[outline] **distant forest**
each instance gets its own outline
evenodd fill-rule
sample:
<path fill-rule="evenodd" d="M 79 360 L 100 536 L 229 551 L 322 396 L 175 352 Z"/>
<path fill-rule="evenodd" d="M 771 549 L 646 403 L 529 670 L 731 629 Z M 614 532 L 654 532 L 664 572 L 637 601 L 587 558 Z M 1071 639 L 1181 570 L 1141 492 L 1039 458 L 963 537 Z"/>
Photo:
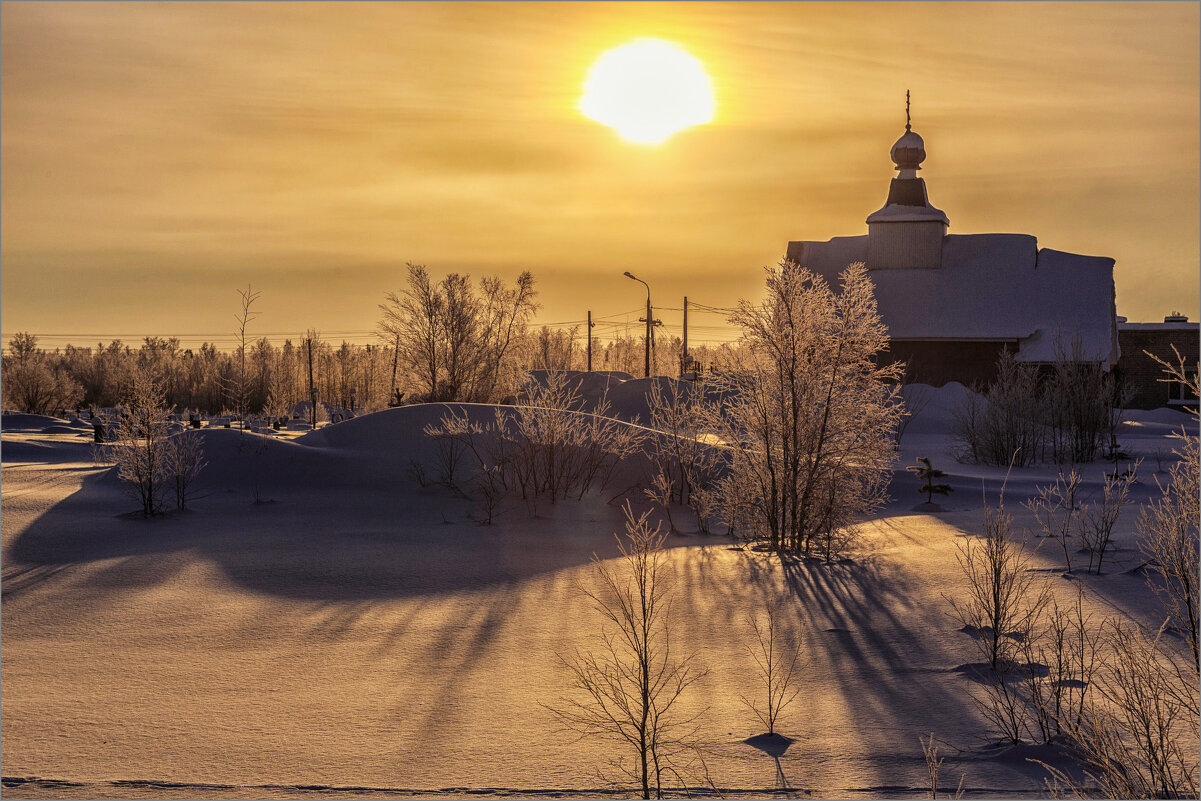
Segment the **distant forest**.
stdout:
<path fill-rule="evenodd" d="M 317 400 L 338 408 L 373 411 L 398 402 L 436 401 L 499 402 L 514 394 L 529 370 L 587 370 L 589 346 L 580 326 L 564 329 L 530 324 L 537 307 L 533 277 L 526 272 L 511 286 L 495 278 L 484 278 L 477 287 L 469 276 L 452 273 L 440 281 L 432 280 L 423 266 L 409 264 L 406 288 L 387 295 L 378 327 L 379 345 L 334 343 L 312 329 L 302 339 L 276 344 L 253 335 L 256 293 L 244 292 L 239 345 L 229 352 L 207 343 L 196 349 L 181 347 L 177 338 L 147 337 L 137 346 L 116 340 L 91 347 L 40 348 L 36 334 L 21 332 L 12 337 L 3 359 L 3 404 L 6 409 L 39 413 L 120 406 L 135 374 L 147 374 L 155 381 L 169 407 L 217 414 L 239 408 L 278 417 L 289 415 L 297 402 L 310 400 L 310 387 L 316 388 Z M 592 369 L 643 375 L 645 367 L 644 337 L 626 334 L 592 342 Z M 657 376 L 681 373 L 682 340 L 669 335 L 654 342 L 651 370 Z M 711 364 L 717 349 L 703 345 L 688 354 L 702 364 Z"/>

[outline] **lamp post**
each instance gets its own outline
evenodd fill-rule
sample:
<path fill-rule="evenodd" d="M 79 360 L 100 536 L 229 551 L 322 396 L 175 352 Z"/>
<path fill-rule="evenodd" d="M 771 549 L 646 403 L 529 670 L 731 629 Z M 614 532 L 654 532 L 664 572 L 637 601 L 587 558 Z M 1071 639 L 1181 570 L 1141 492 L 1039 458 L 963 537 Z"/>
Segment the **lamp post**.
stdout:
<path fill-rule="evenodd" d="M 653 322 L 649 285 L 628 271 L 623 274 L 629 278 L 643 284 L 647 290 L 646 313 L 645 359 L 645 377 L 650 378 L 651 335 Z"/>

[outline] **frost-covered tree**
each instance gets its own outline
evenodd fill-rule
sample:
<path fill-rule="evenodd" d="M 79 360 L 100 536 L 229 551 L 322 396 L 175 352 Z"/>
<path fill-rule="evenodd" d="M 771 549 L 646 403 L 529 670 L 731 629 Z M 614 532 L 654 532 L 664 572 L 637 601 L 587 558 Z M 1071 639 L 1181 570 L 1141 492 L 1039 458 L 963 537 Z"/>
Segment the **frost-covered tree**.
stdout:
<path fill-rule="evenodd" d="M 139 502 L 142 514 L 148 517 L 158 514 L 162 509 L 163 501 L 170 489 L 168 455 L 169 417 L 163 401 L 161 388 L 148 373 L 140 371 L 132 375 L 115 423 L 110 429 L 112 433 L 108 453 L 116 463 L 117 473 L 130 495 Z"/>
<path fill-rule="evenodd" d="M 841 291 L 833 291 L 822 278 L 788 260 L 766 270 L 767 297 L 759 304 L 742 301 L 729 320 L 743 331 L 739 358 L 714 371 L 713 388 L 721 399 L 707 422 L 711 435 L 724 444 L 729 471 L 724 483 L 723 504 L 728 520 L 742 519 L 744 536 L 765 541 L 776 550 L 810 552 L 819 549 L 829 558 L 846 546 L 845 536 L 854 520 L 878 507 L 884 501 L 895 455 L 894 432 L 902 409 L 894 397 L 902 366 L 877 362 L 888 341 L 864 264 L 853 264 L 841 275 Z"/>

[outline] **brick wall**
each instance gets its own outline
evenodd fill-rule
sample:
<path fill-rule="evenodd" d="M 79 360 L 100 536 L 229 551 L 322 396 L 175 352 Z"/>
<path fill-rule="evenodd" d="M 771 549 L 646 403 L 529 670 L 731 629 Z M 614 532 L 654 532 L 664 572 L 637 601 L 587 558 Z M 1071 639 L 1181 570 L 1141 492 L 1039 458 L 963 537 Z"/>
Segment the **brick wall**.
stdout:
<path fill-rule="evenodd" d="M 1166 377 L 1162 367 L 1143 351 L 1149 352 L 1170 363 L 1175 363 L 1174 346 L 1185 359 L 1186 365 L 1196 370 L 1201 349 L 1201 327 L 1196 323 L 1130 324 L 1119 323 L 1118 337 L 1121 354 L 1116 369 L 1117 376 L 1134 395 L 1128 407 L 1138 409 L 1152 409 L 1170 405 L 1174 388 L 1160 380 Z"/>

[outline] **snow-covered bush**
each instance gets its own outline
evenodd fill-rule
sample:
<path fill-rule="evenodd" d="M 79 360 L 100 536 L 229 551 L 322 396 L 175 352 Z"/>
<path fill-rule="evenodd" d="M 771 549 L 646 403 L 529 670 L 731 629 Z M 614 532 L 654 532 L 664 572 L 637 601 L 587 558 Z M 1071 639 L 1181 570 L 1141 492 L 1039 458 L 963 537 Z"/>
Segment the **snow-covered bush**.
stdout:
<path fill-rule="evenodd" d="M 644 431 L 608 416 L 608 401 L 602 398 L 592 413 L 582 411 L 584 405 L 577 388 L 564 372 L 547 373 L 543 380 L 528 379 L 514 406 L 495 409 L 493 419 L 485 424 L 470 422 L 466 411 L 452 409 L 435 425 L 427 426 L 423 432 L 437 443 L 434 471 L 435 481 L 486 501 L 488 518 L 507 492 L 519 492 L 531 516 L 536 515 L 539 501 L 545 498 L 552 504 L 608 486 L 617 465 L 640 450 L 645 439 Z"/>
<path fill-rule="evenodd" d="M 1199 753 L 1201 708 L 1197 692 L 1198 673 L 1191 662 L 1180 659 L 1176 650 L 1163 642 L 1162 631 L 1150 637 L 1133 624 L 1112 619 L 1106 622 L 1104 641 L 1107 653 L 1097 668 L 1091 695 L 1078 722 L 1065 727 L 1069 744 L 1084 766 L 1084 782 L 1056 767 L 1044 765 L 1052 776 L 1051 788 L 1059 797 L 1128 799 L 1197 798 L 1199 789 Z"/>
<path fill-rule="evenodd" d="M 722 480 L 722 506 L 728 524 L 747 538 L 765 541 L 773 549 L 808 553 L 821 550 L 828 559 L 847 546 L 846 537 L 854 520 L 878 507 L 884 501 L 895 455 L 894 432 L 902 409 L 895 401 L 900 365 L 879 365 L 875 359 L 887 346 L 887 334 L 877 310 L 872 285 L 863 264 L 852 265 L 843 273 L 841 291 L 836 293 L 818 276 L 788 260 L 766 270 L 767 298 L 758 306 L 742 300 L 729 321 L 743 330 L 739 361 L 726 363 L 710 377 L 721 401 L 711 405 L 704 427 L 720 443 L 727 473 Z"/>
<path fill-rule="evenodd" d="M 184 511 L 191 496 L 191 486 L 206 464 L 200 434 L 194 431 L 185 430 L 168 437 L 164 444 L 164 465 L 165 477 L 169 483 L 174 494 L 177 509 Z"/>
<path fill-rule="evenodd" d="M 653 474 L 648 494 L 670 515 L 670 503 L 686 504 L 694 512 L 701 532 L 707 532 L 713 510 L 712 491 L 718 476 L 718 458 L 713 444 L 706 435 L 707 405 L 715 401 L 706 397 L 706 384 L 672 380 L 664 382 L 656 380 L 651 385 L 647 397 L 650 415 L 650 427 L 661 433 L 649 439 L 649 451 Z"/>

